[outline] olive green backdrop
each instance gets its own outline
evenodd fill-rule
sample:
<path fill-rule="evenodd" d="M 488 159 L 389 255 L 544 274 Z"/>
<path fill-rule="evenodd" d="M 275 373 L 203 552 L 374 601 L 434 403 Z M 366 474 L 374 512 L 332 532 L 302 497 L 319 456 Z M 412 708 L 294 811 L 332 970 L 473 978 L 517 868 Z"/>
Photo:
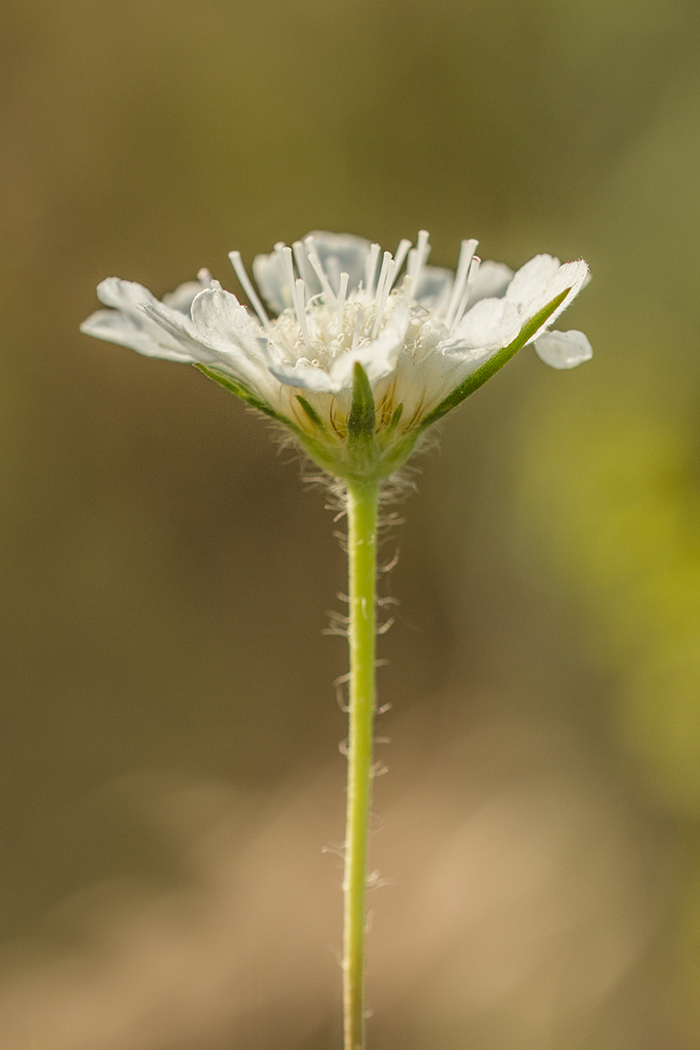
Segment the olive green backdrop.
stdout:
<path fill-rule="evenodd" d="M 565 320 L 591 337 L 595 360 L 570 374 L 549 370 L 528 350 L 443 425 L 439 445 L 418 460 L 417 484 L 383 550 L 401 556 L 381 591 L 402 601 L 382 644 L 381 694 L 389 776 L 377 782 L 377 864 L 396 884 L 376 891 L 370 951 L 371 1046 L 489 1050 L 688 1050 L 700 1045 L 700 251 L 700 10 L 694 0 L 232 0 L 6 1 L 1 14 L 0 65 L 3 367 L 0 385 L 0 679 L 0 1050 L 318 1050 L 339 1045 L 338 858 L 320 849 L 342 839 L 344 725 L 331 682 L 347 668 L 342 639 L 321 637 L 345 570 L 323 491 L 301 483 L 299 457 L 271 442 L 269 427 L 194 371 L 81 337 L 77 325 L 95 308 L 94 285 L 110 273 L 142 282 L 159 295 L 206 267 L 236 291 L 225 252 L 238 247 L 246 259 L 315 228 L 357 232 L 392 248 L 400 237 L 431 230 L 434 263 L 454 266 L 461 237 L 479 236 L 483 255 L 517 266 L 539 251 L 590 261 L 594 280 Z"/>

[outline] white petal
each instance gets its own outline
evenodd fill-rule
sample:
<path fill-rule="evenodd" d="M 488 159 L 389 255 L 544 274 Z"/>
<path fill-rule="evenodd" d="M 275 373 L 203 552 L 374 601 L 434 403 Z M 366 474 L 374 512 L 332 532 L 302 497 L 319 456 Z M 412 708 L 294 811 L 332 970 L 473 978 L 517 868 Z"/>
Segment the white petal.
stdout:
<path fill-rule="evenodd" d="M 184 312 L 159 302 L 148 289 L 137 283 L 109 277 L 98 285 L 97 294 L 101 301 L 116 308 L 110 311 L 99 311 L 84 322 L 82 330 L 97 337 L 123 345 L 149 356 L 190 363 L 197 361 L 210 364 L 216 359 L 214 354 L 199 347 L 189 316 L 189 308 Z M 191 300 L 191 292 L 202 289 L 203 281 L 181 285 L 172 295 L 164 297 L 165 303 L 173 299 L 182 306 L 186 297 Z"/>
<path fill-rule="evenodd" d="M 562 264 L 548 281 L 539 296 L 521 308 L 521 314 L 524 321 L 533 317 L 549 303 L 565 291 L 569 290 L 563 301 L 548 318 L 544 325 L 530 338 L 531 342 L 544 330 L 552 324 L 570 304 L 589 279 L 589 270 L 587 264 L 582 260 Z"/>
<path fill-rule="evenodd" d="M 192 302 L 197 294 L 212 285 L 211 275 L 205 269 L 199 272 L 199 279 L 181 284 L 173 292 L 163 295 L 162 302 L 166 305 L 177 311 L 189 316 Z"/>
<path fill-rule="evenodd" d="M 203 364 L 209 365 L 218 361 L 218 356 L 206 342 L 200 338 L 190 317 L 160 302 L 145 303 L 141 309 L 152 326 L 170 334 L 173 338 L 189 352 L 191 360 Z"/>
<path fill-rule="evenodd" d="M 417 286 L 413 291 L 413 298 L 424 308 L 433 310 L 439 314 L 448 304 L 454 280 L 454 274 L 451 270 L 430 266 L 424 266 L 421 273 Z"/>
<path fill-rule="evenodd" d="M 323 231 L 313 231 L 303 239 L 307 249 L 315 253 L 334 291 L 338 291 L 340 274 L 345 271 L 349 274 L 348 293 L 355 291 L 364 278 L 365 261 L 370 251 L 370 242 L 363 238 L 348 234 L 340 234 Z M 253 274 L 263 296 L 273 311 L 279 313 L 294 305 L 287 272 L 281 252 L 276 251 L 267 255 L 257 255 L 252 263 Z M 321 291 L 321 284 L 309 265 L 303 278 L 307 281 L 307 291 L 310 298 Z"/>
<path fill-rule="evenodd" d="M 257 356 L 269 346 L 269 341 L 263 331 L 233 294 L 222 289 L 208 289 L 203 291 L 194 299 L 191 310 L 193 324 L 196 331 L 211 346 L 219 352 L 230 354 L 236 354 L 242 349 Z"/>
<path fill-rule="evenodd" d="M 252 269 L 257 284 L 266 302 L 275 313 L 279 314 L 292 305 L 292 298 L 283 258 L 281 252 L 274 252 L 268 255 L 257 255 L 253 261 Z"/>
<path fill-rule="evenodd" d="M 219 346 L 216 340 L 210 337 L 204 326 L 198 328 L 191 319 L 157 301 L 155 304 L 146 304 L 143 309 L 153 321 L 175 337 L 188 348 L 192 361 L 216 369 L 232 376 L 249 387 L 265 400 L 270 393 L 270 376 L 264 366 L 251 363 L 244 353 L 240 352 L 233 337 L 223 337 Z M 217 287 L 200 292 L 200 296 L 229 295 Z M 192 305 L 192 313 L 196 313 L 197 296 Z M 247 319 L 252 322 L 246 313 Z"/>
<path fill-rule="evenodd" d="M 329 372 L 311 364 L 308 360 L 302 358 L 294 364 L 284 363 L 274 363 L 269 366 L 270 371 L 275 378 L 285 385 L 299 388 L 315 392 L 330 393 L 337 393 L 340 388 L 339 384 L 331 378 Z"/>
<path fill-rule="evenodd" d="M 502 297 L 513 278 L 513 271 L 504 264 L 486 260 L 482 262 L 473 281 L 468 302 L 470 306 L 482 299 L 494 297 L 498 298 Z"/>
<path fill-rule="evenodd" d="M 141 306 L 148 302 L 152 303 L 157 301 L 150 291 L 143 286 L 135 282 L 127 281 L 115 277 L 111 277 L 102 281 L 97 287 L 97 296 L 104 305 L 138 316 Z"/>
<path fill-rule="evenodd" d="M 451 353 L 478 349 L 495 350 L 506 346 L 515 339 L 522 325 L 518 309 L 514 304 L 506 299 L 486 298 L 479 301 L 464 317 L 451 337 L 440 346 L 442 351 Z"/>
<path fill-rule="evenodd" d="M 370 242 L 364 238 L 349 234 L 341 234 L 324 231 L 313 231 L 304 238 L 304 243 L 311 239 L 313 243 L 312 247 L 329 279 L 332 289 L 337 292 L 340 273 L 345 272 L 349 274 L 348 292 L 354 291 L 364 279 L 365 262 L 370 252 Z"/>
<path fill-rule="evenodd" d="M 82 332 L 125 346 L 145 355 L 189 363 L 194 359 L 189 352 L 189 345 L 181 340 L 178 333 L 167 332 L 143 312 L 144 308 L 160 305 L 153 295 L 142 285 L 112 277 L 103 281 L 98 285 L 97 294 L 102 302 L 116 309 L 107 311 L 99 311 L 86 320 L 81 327 Z"/>
<path fill-rule="evenodd" d="M 146 356 L 155 357 L 186 363 L 192 363 L 194 359 L 182 345 L 146 317 L 140 323 L 116 310 L 102 310 L 93 314 L 81 324 L 80 329 L 83 333 L 132 349 Z"/>
<path fill-rule="evenodd" d="M 220 288 L 211 288 L 203 291 L 194 299 L 191 310 L 193 326 L 199 340 L 204 346 L 213 350 L 224 368 L 249 385 L 263 397 L 268 398 L 271 394 L 270 364 L 279 360 L 279 355 L 258 324 L 232 294 Z"/>
<path fill-rule="evenodd" d="M 505 293 L 507 299 L 521 307 L 540 296 L 550 278 L 557 272 L 560 266 L 560 261 L 556 258 L 546 254 L 536 256 L 525 264 L 516 272 Z"/>
<path fill-rule="evenodd" d="M 537 338 L 534 343 L 535 349 L 540 358 L 552 367 L 559 369 L 570 369 L 591 358 L 592 350 L 590 342 L 582 332 L 575 330 L 564 332 L 545 332 Z"/>
<path fill-rule="evenodd" d="M 377 386 L 375 399 L 380 400 L 383 394 L 391 388 L 394 402 L 404 406 L 402 418 L 408 421 L 415 417 L 422 417 L 434 407 L 486 358 L 490 356 L 490 352 L 482 352 L 480 358 L 473 363 L 467 360 L 464 355 L 451 355 L 433 352 L 418 361 L 406 354 L 400 355 L 396 372 Z"/>

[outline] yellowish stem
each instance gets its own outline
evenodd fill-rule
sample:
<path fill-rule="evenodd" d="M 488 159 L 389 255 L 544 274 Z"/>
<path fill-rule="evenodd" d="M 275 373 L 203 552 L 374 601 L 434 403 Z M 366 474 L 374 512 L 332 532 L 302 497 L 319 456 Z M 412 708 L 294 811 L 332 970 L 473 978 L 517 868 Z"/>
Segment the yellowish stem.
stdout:
<path fill-rule="evenodd" d="M 376 608 L 376 568 L 379 486 L 375 484 L 349 486 L 347 490 L 350 618 L 349 627 L 350 664 L 348 770 L 344 884 L 344 949 L 343 953 L 345 1050 L 365 1050 L 365 1000 L 364 996 L 367 856 L 371 791 L 375 695 Z"/>

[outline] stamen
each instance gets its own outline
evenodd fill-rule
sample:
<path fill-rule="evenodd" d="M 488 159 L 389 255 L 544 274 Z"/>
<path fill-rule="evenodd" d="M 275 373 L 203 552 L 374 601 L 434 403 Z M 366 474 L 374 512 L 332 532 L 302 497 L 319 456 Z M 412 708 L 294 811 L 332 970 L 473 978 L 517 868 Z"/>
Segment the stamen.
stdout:
<path fill-rule="evenodd" d="M 352 344 L 351 349 L 355 349 L 359 340 L 361 333 L 365 317 L 365 307 L 360 307 L 357 314 L 355 324 Z"/>
<path fill-rule="evenodd" d="M 466 311 L 468 301 L 481 261 L 479 257 L 474 256 L 470 264 L 468 276 L 459 306 L 457 310 L 453 321 L 449 329 L 450 336 L 458 326 L 462 319 Z"/>
<path fill-rule="evenodd" d="M 315 244 L 315 238 L 311 235 L 306 236 L 303 243 L 308 260 L 317 276 L 321 284 L 326 300 L 331 303 L 335 302 L 336 295 L 316 251 Z M 307 283 L 310 283 L 308 275 L 301 275 L 306 277 Z"/>
<path fill-rule="evenodd" d="M 449 330 L 454 319 L 455 313 L 461 301 L 465 283 L 467 279 L 471 263 L 479 241 L 470 239 L 461 241 L 461 246 L 458 265 L 454 283 L 445 315 L 445 325 Z"/>
<path fill-rule="evenodd" d="M 338 334 L 341 335 L 343 326 L 345 304 L 349 279 L 348 273 L 344 272 L 340 275 L 339 289 L 337 298 L 338 306 L 338 312 L 337 316 Z"/>
<path fill-rule="evenodd" d="M 385 251 L 383 255 L 382 266 L 377 284 L 375 296 L 378 301 L 381 298 L 388 275 L 390 266 L 393 258 L 389 251 Z"/>
<path fill-rule="evenodd" d="M 339 287 L 341 268 L 339 260 L 337 256 L 333 255 L 326 258 L 326 267 L 328 274 L 329 282 L 334 290 Z"/>
<path fill-rule="evenodd" d="M 303 254 L 300 248 L 300 254 L 302 258 L 307 259 L 318 276 L 318 269 L 311 261 L 311 254 L 315 255 L 317 261 L 320 265 L 315 245 L 315 240 L 312 235 L 308 235 L 304 238 L 303 245 Z M 307 281 L 307 285 L 311 283 L 311 276 L 307 265 L 304 272 L 299 274 Z M 326 280 L 327 276 L 323 270 Z M 299 268 L 299 263 L 297 260 L 297 265 Z"/>
<path fill-rule="evenodd" d="M 411 246 L 411 241 L 407 239 L 401 239 L 394 258 L 396 266 L 396 274 L 398 274 Z"/>
<path fill-rule="evenodd" d="M 430 252 L 429 239 L 429 235 L 427 231 L 421 230 L 418 235 L 417 246 L 409 253 L 408 273 L 413 279 L 414 283 L 414 287 L 418 287 L 419 282 L 423 266 L 424 266 Z"/>
<path fill-rule="evenodd" d="M 296 280 L 294 288 L 295 291 L 297 314 L 304 342 L 309 349 L 311 349 L 309 333 L 307 322 L 306 309 L 306 286 L 304 280 L 300 278 Z"/>
<path fill-rule="evenodd" d="M 265 310 L 258 296 L 246 271 L 239 251 L 230 251 L 229 258 L 240 283 L 264 328 L 269 328 L 270 322 Z"/>
<path fill-rule="evenodd" d="M 385 252 L 380 276 L 377 289 L 377 309 L 371 337 L 372 339 L 376 338 L 391 287 L 396 274 L 396 265 L 389 251 Z"/>
<path fill-rule="evenodd" d="M 327 277 L 316 254 L 309 251 L 308 259 L 320 282 L 325 296 L 328 302 L 332 304 L 337 299 L 331 287 Z"/>
<path fill-rule="evenodd" d="M 295 281 L 292 249 L 285 245 L 281 245 L 281 249 L 287 280 L 289 284 L 290 294 L 292 302 L 297 318 L 297 322 L 301 324 L 297 303 L 295 291 Z"/>
<path fill-rule="evenodd" d="M 413 278 L 408 274 L 406 274 L 402 286 L 401 293 L 407 304 L 410 304 L 412 299 L 414 283 Z"/>
<path fill-rule="evenodd" d="M 370 251 L 365 263 L 365 286 L 370 297 L 374 294 L 375 280 L 378 258 L 381 249 L 379 243 L 372 243 L 370 247 Z"/>
<path fill-rule="evenodd" d="M 295 260 L 300 277 L 308 283 L 311 275 L 310 275 L 306 257 L 306 251 L 304 243 L 300 241 L 295 241 L 292 246 Z"/>

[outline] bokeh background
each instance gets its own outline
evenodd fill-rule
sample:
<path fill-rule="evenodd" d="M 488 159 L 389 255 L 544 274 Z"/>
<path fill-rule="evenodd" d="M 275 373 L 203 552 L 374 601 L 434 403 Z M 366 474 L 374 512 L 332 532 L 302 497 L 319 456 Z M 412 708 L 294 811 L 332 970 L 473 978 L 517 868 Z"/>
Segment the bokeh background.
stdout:
<path fill-rule="evenodd" d="M 109 273 L 140 281 L 160 295 L 205 266 L 236 292 L 225 252 L 239 247 L 245 259 L 315 228 L 357 232 L 390 247 L 425 226 L 432 233 L 434 263 L 454 266 L 461 237 L 479 236 L 483 255 L 517 266 L 539 251 L 590 261 L 595 280 L 566 317 L 593 341 L 595 361 L 570 374 L 550 371 L 528 350 L 446 422 L 387 541 L 382 593 L 402 601 L 383 644 L 381 736 L 390 775 L 377 780 L 369 976 L 371 1046 L 388 1050 L 689 1050 L 700 1045 L 700 124 L 700 9 L 694 0 L 86 0 L 5 0 L 0 15 L 0 207 L 4 353 L 0 389 L 0 648 L 0 1050 L 322 1050 L 339 1046 L 340 859 L 345 729 L 332 682 L 347 669 L 343 640 L 320 635 L 344 585 L 344 562 L 323 491 L 301 483 L 299 459 L 271 443 L 269 427 L 190 368 L 149 360 L 78 334 L 78 323 L 95 308 L 94 285 Z"/>

